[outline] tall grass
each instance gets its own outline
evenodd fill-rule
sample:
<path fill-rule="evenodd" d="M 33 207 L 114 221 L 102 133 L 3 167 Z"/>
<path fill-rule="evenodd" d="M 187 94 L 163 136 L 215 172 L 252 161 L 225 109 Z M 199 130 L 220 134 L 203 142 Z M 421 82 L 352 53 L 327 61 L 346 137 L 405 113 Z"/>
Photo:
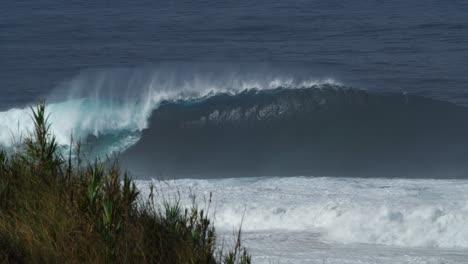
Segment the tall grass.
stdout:
<path fill-rule="evenodd" d="M 207 213 L 195 205 L 185 210 L 178 202 L 172 203 L 160 201 L 159 207 L 153 202 L 143 203 L 138 190 L 127 174 L 121 172 L 117 162 L 102 162 L 98 160 L 85 164 L 81 161 L 79 144 L 76 145 L 75 154 L 70 151 L 67 158 L 63 157 L 48 124 L 44 102 L 40 102 L 36 108 L 32 109 L 32 116 L 35 126 L 35 131 L 21 142 L 19 151 L 7 154 L 4 150 L 0 150 L 0 262 L 5 263 L 224 263 L 251 263 L 251 258 L 246 249 L 240 244 L 240 232 L 234 248 L 225 252 L 217 249 L 215 228 Z M 152 202 L 154 197 L 148 197 Z"/>

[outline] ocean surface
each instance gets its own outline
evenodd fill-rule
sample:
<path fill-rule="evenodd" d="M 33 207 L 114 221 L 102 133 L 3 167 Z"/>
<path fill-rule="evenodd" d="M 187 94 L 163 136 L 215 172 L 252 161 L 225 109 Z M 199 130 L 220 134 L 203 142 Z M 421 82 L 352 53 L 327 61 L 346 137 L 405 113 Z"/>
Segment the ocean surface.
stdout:
<path fill-rule="evenodd" d="M 320 1 L 291 0 L 225 1 L 21 1 L 5 0 L 0 7 L 0 147 L 12 149 L 15 141 L 30 132 L 32 125 L 28 106 L 46 97 L 53 131 L 65 150 L 72 136 L 83 141 L 90 156 L 117 155 L 135 178 L 144 194 L 152 181 L 169 191 L 179 189 L 184 200 L 192 190 L 202 197 L 212 192 L 214 196 L 216 225 L 227 241 L 244 216 L 244 239 L 258 263 L 464 263 L 468 261 L 468 198 L 465 194 L 468 187 L 468 2 L 460 0 Z"/>

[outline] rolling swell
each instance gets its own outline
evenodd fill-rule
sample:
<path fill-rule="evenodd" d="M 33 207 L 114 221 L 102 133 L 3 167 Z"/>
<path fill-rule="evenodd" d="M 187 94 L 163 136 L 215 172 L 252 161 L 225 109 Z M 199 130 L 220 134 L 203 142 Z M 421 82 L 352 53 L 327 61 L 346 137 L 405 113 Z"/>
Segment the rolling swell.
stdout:
<path fill-rule="evenodd" d="M 421 97 L 401 94 L 378 94 L 330 85 L 295 89 L 250 90 L 235 94 L 219 94 L 203 99 L 184 101 L 166 101 L 153 111 L 148 128 L 143 130 L 141 140 L 122 154 L 123 164 L 137 175 L 144 175 L 168 177 L 219 177 L 308 175 L 319 176 L 457 178 L 466 176 L 468 164 L 468 112 L 466 108 L 449 103 Z"/>

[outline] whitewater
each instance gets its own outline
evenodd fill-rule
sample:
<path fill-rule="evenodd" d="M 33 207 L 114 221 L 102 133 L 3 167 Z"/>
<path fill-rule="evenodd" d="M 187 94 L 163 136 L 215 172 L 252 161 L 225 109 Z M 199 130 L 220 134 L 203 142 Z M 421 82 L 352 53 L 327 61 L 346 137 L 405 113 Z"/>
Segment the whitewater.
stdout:
<path fill-rule="evenodd" d="M 39 1 L 2 1 L 0 14 L 0 149 L 15 150 L 16 143 L 30 134 L 33 127 L 30 107 L 40 98 L 46 99 L 51 131 L 66 154 L 71 142 L 80 141 L 87 158 L 116 156 L 137 182 L 144 200 L 152 183 L 169 197 L 179 194 L 185 206 L 190 204 L 190 194 L 195 193 L 202 207 L 209 193 L 213 193 L 211 211 L 221 240 L 232 244 L 233 234 L 242 222 L 243 238 L 256 263 L 431 263 L 468 263 L 468 0 L 315 1 L 297 0 L 217 1 Z"/>
<path fill-rule="evenodd" d="M 431 170 L 434 165 L 444 173 L 455 164 L 457 168 L 446 178 L 465 174 L 464 147 L 459 142 L 466 142 L 464 120 L 468 116 L 465 108 L 454 104 L 406 94 L 379 94 L 346 87 L 331 79 L 305 78 L 284 75 L 259 73 L 249 74 L 229 71 L 213 73 L 187 71 L 112 69 L 85 72 L 58 86 L 48 97 L 48 112 L 52 130 L 60 145 L 68 147 L 72 138 L 89 143 L 98 156 L 121 152 L 134 159 L 138 168 L 142 159 L 152 166 L 142 174 L 130 172 L 136 179 L 143 203 L 152 185 L 164 196 L 156 199 L 181 199 L 183 206 L 190 206 L 194 194 L 201 207 L 206 206 L 208 197 L 213 196 L 209 210 L 219 234 L 219 245 L 233 244 L 235 231 L 242 225 L 242 240 L 252 253 L 255 263 L 462 263 L 468 258 L 468 179 L 425 179 L 424 175 L 404 175 L 397 172 Z M 17 107 L 0 112 L 0 146 L 8 148 L 14 147 L 15 140 L 28 135 L 33 127 L 30 107 Z M 198 178 L 166 174 L 163 182 L 155 169 L 163 164 L 191 172 L 198 170 Z M 302 166 L 306 169 L 316 169 L 324 163 L 322 170 L 336 172 L 336 177 L 312 177 L 308 175 L 331 176 L 327 174 L 295 174 L 293 166 Z M 248 172 L 251 164 L 268 166 L 257 178 L 235 170 L 242 167 Z M 335 169 L 340 166 L 350 174 L 339 174 Z M 267 138 L 266 144 L 254 145 L 262 138 Z M 281 171 L 273 176 L 265 175 L 270 171 Z M 256 151 L 264 157 L 257 162 Z M 203 177 L 205 170 L 211 169 L 209 176 Z M 237 145 L 239 153 L 230 154 Z M 150 150 L 159 151 L 161 155 L 154 155 Z M 227 175 L 227 164 L 233 170 Z M 294 152 L 302 145 L 304 150 Z M 157 164 L 166 158 L 169 162 Z"/>
<path fill-rule="evenodd" d="M 165 195 L 156 199 L 175 199 L 179 197 L 183 205 L 190 206 L 194 194 L 201 207 L 206 206 L 211 193 L 213 197 L 210 212 L 214 216 L 215 226 L 222 234 L 219 240 L 227 244 L 233 242 L 235 233 L 242 223 L 243 237 L 246 246 L 252 251 L 255 263 L 439 263 L 466 263 L 468 243 L 468 180 L 388 179 L 339 178 L 321 177 L 255 177 L 251 178 L 210 179 L 199 180 L 189 179 L 162 181 L 138 181 L 138 186 L 142 192 L 142 197 L 147 197 L 149 193 L 149 186 L 153 185 Z"/>

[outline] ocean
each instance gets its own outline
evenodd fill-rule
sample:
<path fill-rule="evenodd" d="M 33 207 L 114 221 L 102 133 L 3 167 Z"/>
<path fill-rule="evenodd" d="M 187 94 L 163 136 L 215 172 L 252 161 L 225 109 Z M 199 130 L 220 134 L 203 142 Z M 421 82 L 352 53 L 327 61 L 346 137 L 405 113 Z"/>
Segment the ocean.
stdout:
<path fill-rule="evenodd" d="M 152 182 L 169 193 L 176 188 L 188 204 L 191 191 L 201 198 L 213 193 L 213 211 L 216 227 L 228 241 L 241 223 L 246 246 L 250 248 L 256 263 L 465 263 L 468 259 L 468 198 L 465 194 L 468 180 L 468 2 L 460 0 L 320 1 L 311 0 L 203 1 L 27 1 L 5 0 L 0 11 L 0 145 L 7 150 L 32 128 L 29 107 L 42 98 L 47 99 L 52 129 L 60 145 L 66 149 L 72 137 L 82 140 L 91 157 L 116 154 L 137 181 L 144 195 Z"/>

